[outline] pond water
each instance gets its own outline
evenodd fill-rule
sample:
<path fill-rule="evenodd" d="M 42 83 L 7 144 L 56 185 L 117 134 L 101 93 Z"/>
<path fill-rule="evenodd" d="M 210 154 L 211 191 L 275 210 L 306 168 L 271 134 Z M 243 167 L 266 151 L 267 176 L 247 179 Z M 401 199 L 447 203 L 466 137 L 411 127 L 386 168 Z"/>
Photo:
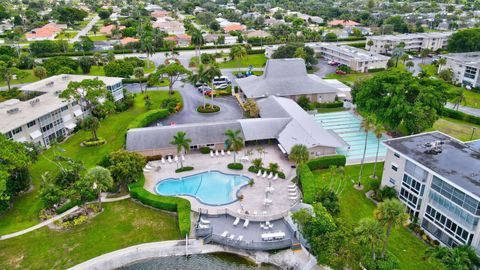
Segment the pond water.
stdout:
<path fill-rule="evenodd" d="M 259 266 L 242 257 L 236 255 L 224 253 L 216 253 L 212 254 L 191 255 L 187 258 L 184 256 L 177 256 L 158 258 L 137 262 L 117 269 L 120 270 L 155 270 L 159 269 L 164 270 L 201 270 L 205 269 L 212 270 L 222 270 L 226 269 L 231 270 L 248 270 L 252 269 L 259 270 L 277 270 L 281 269 L 272 265 L 263 265 Z"/>

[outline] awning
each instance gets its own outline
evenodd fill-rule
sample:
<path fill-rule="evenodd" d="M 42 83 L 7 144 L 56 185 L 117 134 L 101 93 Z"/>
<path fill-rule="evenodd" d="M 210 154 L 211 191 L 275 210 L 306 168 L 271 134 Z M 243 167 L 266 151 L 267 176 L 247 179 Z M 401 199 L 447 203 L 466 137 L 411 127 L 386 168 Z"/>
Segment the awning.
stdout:
<path fill-rule="evenodd" d="M 79 109 L 75 111 L 74 112 L 75 117 L 77 117 L 83 114 L 82 110 L 80 109 Z"/>
<path fill-rule="evenodd" d="M 63 118 L 62 116 L 63 122 L 68 122 L 72 118 L 70 114 L 66 114 L 68 115 L 64 115 Z"/>
<path fill-rule="evenodd" d="M 287 154 L 286 150 L 285 150 L 281 144 L 278 144 L 279 149 L 280 149 L 283 154 Z"/>
<path fill-rule="evenodd" d="M 30 136 L 32 140 L 34 140 L 42 136 L 42 132 L 41 134 L 40 130 L 35 130 L 34 132 L 30 133 Z"/>
<path fill-rule="evenodd" d="M 72 123 L 74 122 L 66 124 L 65 123 L 65 128 L 69 129 L 67 130 L 72 130 L 76 127 L 76 123 Z"/>

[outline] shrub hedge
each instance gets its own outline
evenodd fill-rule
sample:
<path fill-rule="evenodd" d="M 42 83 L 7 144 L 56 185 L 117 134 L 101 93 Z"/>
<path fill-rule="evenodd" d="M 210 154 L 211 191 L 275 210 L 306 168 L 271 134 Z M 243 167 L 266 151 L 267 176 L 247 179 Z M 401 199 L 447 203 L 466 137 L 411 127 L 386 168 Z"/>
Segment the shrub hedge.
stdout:
<path fill-rule="evenodd" d="M 161 160 L 162 156 L 163 155 L 152 155 L 148 156 L 145 156 L 145 158 L 147 162 L 150 161 Z"/>
<path fill-rule="evenodd" d="M 80 205 L 81 203 L 81 201 L 77 200 L 72 200 L 64 204 L 55 210 L 57 214 L 61 214 L 72 208 L 77 205 Z"/>
<path fill-rule="evenodd" d="M 79 52 L 80 51 L 72 51 L 68 52 L 64 52 L 50 53 L 45 53 L 37 55 L 37 57 L 45 58 L 49 57 L 62 56 L 89 56 L 94 55 L 97 51 Z M 109 50 L 99 51 L 98 52 L 98 53 L 105 54 L 109 53 L 120 54 L 133 53 L 134 51 L 130 49 L 125 49 L 123 50 Z"/>
<path fill-rule="evenodd" d="M 313 159 L 307 162 L 307 164 L 310 170 L 314 170 L 330 168 L 328 167 L 333 166 L 345 166 L 346 162 L 346 157 L 342 155 L 331 155 L 333 156 L 318 157 L 320 158 Z"/>
<path fill-rule="evenodd" d="M 258 168 L 252 165 L 252 166 L 249 167 L 248 170 L 249 171 L 253 173 L 258 173 L 259 170 L 265 171 L 269 174 L 271 171 L 266 168 L 260 167 L 262 168 Z M 285 172 L 276 172 L 274 173 L 278 173 L 278 177 L 282 179 L 285 179 L 286 177 L 284 173 Z"/>
<path fill-rule="evenodd" d="M 105 144 L 107 142 L 104 139 L 100 138 L 97 139 L 99 140 L 89 141 L 87 140 L 82 142 L 82 145 L 85 147 L 89 147 L 101 145 Z"/>
<path fill-rule="evenodd" d="M 239 163 L 230 163 L 226 166 L 230 169 L 235 170 L 242 170 L 243 168 L 243 164 Z"/>
<path fill-rule="evenodd" d="M 303 201 L 306 203 L 311 204 L 314 202 L 315 192 L 315 177 L 314 175 L 307 164 L 301 164 L 298 169 L 300 184 L 301 190 L 302 188 L 303 198 L 304 196 Z"/>
<path fill-rule="evenodd" d="M 339 101 L 334 101 L 336 102 L 323 103 L 315 102 L 311 104 L 313 104 L 315 108 L 338 108 L 343 107 L 343 102 Z"/>
<path fill-rule="evenodd" d="M 363 48 L 361 49 L 365 48 L 366 44 L 366 42 L 360 42 L 356 43 L 351 43 L 347 45 L 350 46 L 358 48 Z"/>
<path fill-rule="evenodd" d="M 185 167 L 177 169 L 174 171 L 177 173 L 188 171 L 190 171 L 194 169 L 194 167 L 189 166 L 185 166 Z"/>
<path fill-rule="evenodd" d="M 265 49 L 253 49 L 246 52 L 248 53 L 246 54 L 250 55 L 261 54 L 265 54 Z"/>
<path fill-rule="evenodd" d="M 201 147 L 200 150 L 200 152 L 203 154 L 209 154 L 211 150 L 211 148 L 209 147 L 203 146 L 205 147 Z"/>
<path fill-rule="evenodd" d="M 168 109 L 154 109 L 156 110 L 151 110 L 144 113 L 138 116 L 132 121 L 128 127 L 128 129 L 145 127 L 157 120 L 165 118 L 169 115 L 169 113 Z"/>
<path fill-rule="evenodd" d="M 471 115 L 455 110 L 447 108 L 444 108 L 443 113 L 444 116 L 455 119 L 460 120 L 474 124 L 480 125 L 480 117 L 475 116 Z"/>
<path fill-rule="evenodd" d="M 189 234 L 190 230 L 191 223 L 190 218 L 190 213 L 191 207 L 189 201 L 181 198 L 156 195 L 149 192 L 143 188 L 145 179 L 143 177 L 137 182 L 133 183 L 129 185 L 129 190 L 132 198 L 134 198 L 147 205 L 160 209 L 173 212 L 177 212 L 178 216 L 178 223 L 180 232 L 182 239 L 187 234 Z"/>
<path fill-rule="evenodd" d="M 144 83 L 148 81 L 148 78 L 146 77 L 142 78 L 126 78 L 122 79 L 122 83 L 125 84 L 140 83 Z"/>

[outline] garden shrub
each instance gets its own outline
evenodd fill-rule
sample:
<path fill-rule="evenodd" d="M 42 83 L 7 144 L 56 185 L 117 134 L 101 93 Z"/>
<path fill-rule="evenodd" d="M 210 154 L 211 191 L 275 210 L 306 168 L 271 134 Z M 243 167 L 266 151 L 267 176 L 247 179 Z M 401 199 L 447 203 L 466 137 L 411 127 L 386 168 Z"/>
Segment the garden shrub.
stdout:
<path fill-rule="evenodd" d="M 125 84 L 139 83 L 143 83 L 147 82 L 148 78 L 144 77 L 145 78 L 126 78 L 122 79 L 122 83 Z"/>
<path fill-rule="evenodd" d="M 480 125 L 480 117 L 475 116 L 467 114 L 464 113 L 459 111 L 447 108 L 444 108 L 443 111 L 443 116 L 444 116 L 455 119 L 460 120 L 474 124 Z"/>
<path fill-rule="evenodd" d="M 248 50 L 247 53 L 249 55 L 261 54 L 265 54 L 265 49 L 251 49 L 253 50 Z"/>
<path fill-rule="evenodd" d="M 91 147 L 105 144 L 106 142 L 107 141 L 101 138 L 98 138 L 98 140 L 87 140 L 82 142 L 82 145 L 85 147 Z"/>
<path fill-rule="evenodd" d="M 136 117 L 130 124 L 128 128 L 128 129 L 145 127 L 154 122 L 160 119 L 166 118 L 169 114 L 169 111 L 166 109 L 157 109 L 155 110 L 151 110 L 144 113 Z"/>
<path fill-rule="evenodd" d="M 129 190 L 132 198 L 136 199 L 142 203 L 156 208 L 164 210 L 173 212 L 177 212 L 178 216 L 178 222 L 180 233 L 182 238 L 190 232 L 190 227 L 191 223 L 190 218 L 190 213 L 191 207 L 189 201 L 181 198 L 156 195 L 149 192 L 143 188 L 145 179 L 143 177 L 136 182 L 129 185 Z"/>
<path fill-rule="evenodd" d="M 220 107 L 216 105 L 214 105 L 207 103 L 205 106 L 201 105 L 197 107 L 197 112 L 202 113 L 213 113 L 218 112 L 220 111 Z"/>
<path fill-rule="evenodd" d="M 314 170 L 330 168 L 328 167 L 333 166 L 345 166 L 346 162 L 346 157 L 342 155 L 331 155 L 333 156 L 318 157 L 320 158 L 313 159 L 307 162 L 307 164 L 310 170 Z"/>
<path fill-rule="evenodd" d="M 336 101 L 334 102 L 324 103 L 314 102 L 312 103 L 314 108 L 339 108 L 343 107 L 343 102 L 341 101 Z"/>
<path fill-rule="evenodd" d="M 189 166 L 185 166 L 185 167 L 177 169 L 174 171 L 177 173 L 188 171 L 190 171 L 194 169 L 194 167 Z"/>
<path fill-rule="evenodd" d="M 209 154 L 212 149 L 209 147 L 203 146 L 205 147 L 201 147 L 200 150 L 200 152 L 203 154 Z"/>
<path fill-rule="evenodd" d="M 242 170 L 243 168 L 243 164 L 239 163 L 230 163 L 226 166 L 230 169 L 235 170 Z"/>
<path fill-rule="evenodd" d="M 81 201 L 77 200 L 72 200 L 66 203 L 65 203 L 55 210 L 55 211 L 57 214 L 61 214 L 74 207 L 81 204 Z"/>
<path fill-rule="evenodd" d="M 307 164 L 301 164 L 298 169 L 299 174 L 300 184 L 303 194 L 303 200 L 305 203 L 312 204 L 314 201 L 316 191 L 315 184 L 315 177 L 314 175 Z"/>
<path fill-rule="evenodd" d="M 368 69 L 369 74 L 370 73 L 373 73 L 383 71 L 386 69 L 384 68 L 376 68 L 372 69 Z"/>

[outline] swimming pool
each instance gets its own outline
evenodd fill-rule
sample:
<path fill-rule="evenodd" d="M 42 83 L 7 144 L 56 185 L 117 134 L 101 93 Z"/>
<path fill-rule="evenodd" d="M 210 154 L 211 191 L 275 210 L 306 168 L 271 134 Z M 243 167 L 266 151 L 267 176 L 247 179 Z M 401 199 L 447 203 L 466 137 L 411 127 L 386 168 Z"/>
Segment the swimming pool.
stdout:
<path fill-rule="evenodd" d="M 338 134 L 350 147 L 349 149 L 337 149 L 338 154 L 346 155 L 348 160 L 357 160 L 362 158 L 365 144 L 365 133 L 361 128 L 361 120 L 352 113 L 348 111 L 342 111 L 344 112 L 339 112 L 316 114 L 315 117 L 316 122 L 320 124 L 323 128 L 331 130 Z M 378 140 L 372 132 L 368 132 L 367 141 L 367 145 L 365 157 L 368 158 L 374 158 L 377 150 Z M 386 147 L 382 144 L 380 144 L 378 157 L 384 157 L 386 154 Z M 383 137 L 379 140 L 383 141 L 387 138 Z"/>
<path fill-rule="evenodd" d="M 167 196 L 186 195 L 195 197 L 196 199 L 205 204 L 212 205 L 223 205 L 231 203 L 237 200 L 237 191 L 242 187 L 248 184 L 250 180 L 248 177 L 239 175 L 227 174 L 217 171 L 209 171 L 181 178 L 170 178 L 160 181 L 155 187 L 156 194 Z"/>

